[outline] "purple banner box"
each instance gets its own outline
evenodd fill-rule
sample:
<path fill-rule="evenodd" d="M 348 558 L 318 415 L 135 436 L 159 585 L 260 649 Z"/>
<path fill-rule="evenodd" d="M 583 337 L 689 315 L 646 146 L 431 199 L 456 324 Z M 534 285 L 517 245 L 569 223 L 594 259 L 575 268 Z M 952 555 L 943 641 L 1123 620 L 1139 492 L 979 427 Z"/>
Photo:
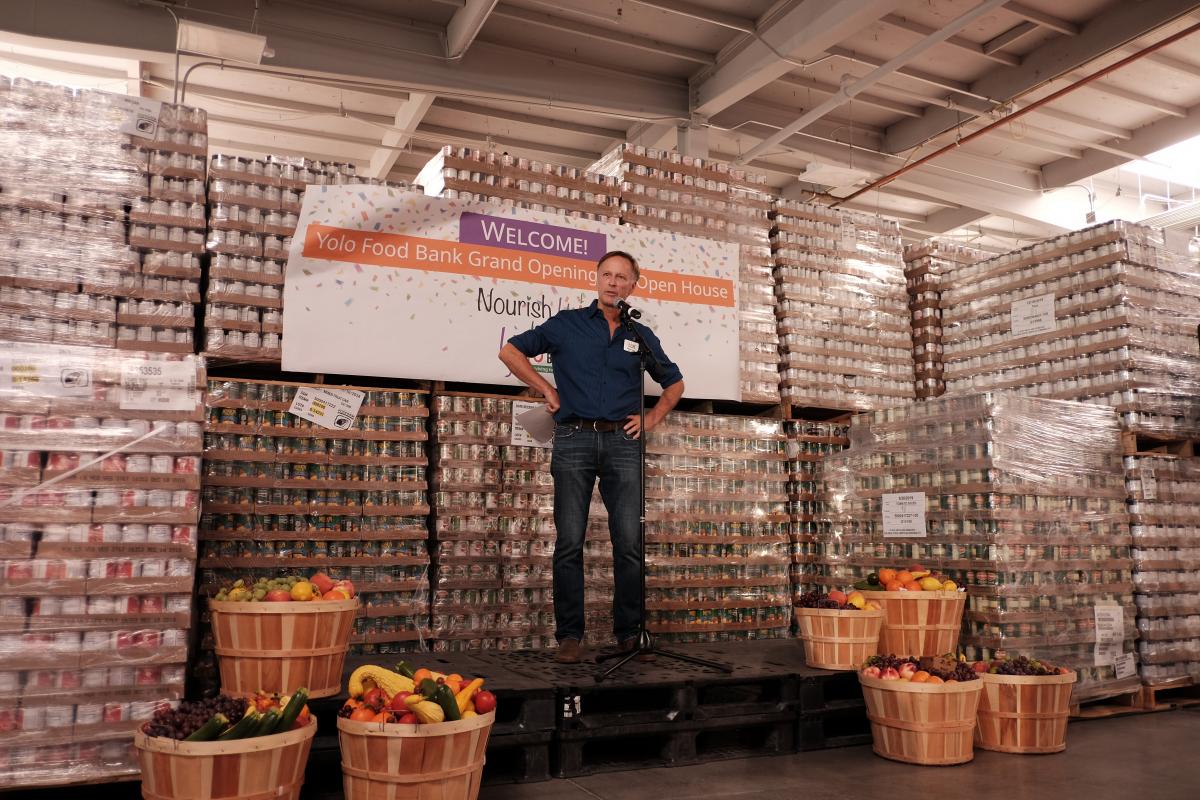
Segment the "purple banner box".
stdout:
<path fill-rule="evenodd" d="M 513 250 L 541 253 L 596 263 L 606 251 L 606 234 L 585 231 L 516 219 L 463 212 L 460 217 L 459 242 L 498 247 Z"/>

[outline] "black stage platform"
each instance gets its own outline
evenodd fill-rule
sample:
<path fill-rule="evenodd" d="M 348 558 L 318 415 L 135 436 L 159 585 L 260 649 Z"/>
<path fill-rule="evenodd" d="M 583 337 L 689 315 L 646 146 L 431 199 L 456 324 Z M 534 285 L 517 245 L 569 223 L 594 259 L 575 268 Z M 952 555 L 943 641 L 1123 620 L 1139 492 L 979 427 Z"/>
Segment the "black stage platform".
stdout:
<path fill-rule="evenodd" d="M 673 649 L 733 666 L 730 674 L 667 659 L 652 663 L 632 662 L 603 683 L 595 683 L 596 664 L 562 665 L 553 662 L 553 652 L 539 651 L 411 654 L 406 660 L 443 672 L 483 678 L 498 698 L 498 716 L 489 741 L 484 783 L 530 782 L 610 771 L 690 764 L 720 759 L 767 755 L 867 743 L 871 737 L 860 688 L 854 672 L 832 672 L 806 667 L 800 641 L 781 639 L 697 645 L 672 645 Z M 312 748 L 304 795 L 308 798 L 340 796 L 340 767 L 334 716 L 340 701 L 312 701 L 321 728 Z M 393 666 L 397 656 L 355 656 L 347 659 L 346 674 L 365 663 Z"/>

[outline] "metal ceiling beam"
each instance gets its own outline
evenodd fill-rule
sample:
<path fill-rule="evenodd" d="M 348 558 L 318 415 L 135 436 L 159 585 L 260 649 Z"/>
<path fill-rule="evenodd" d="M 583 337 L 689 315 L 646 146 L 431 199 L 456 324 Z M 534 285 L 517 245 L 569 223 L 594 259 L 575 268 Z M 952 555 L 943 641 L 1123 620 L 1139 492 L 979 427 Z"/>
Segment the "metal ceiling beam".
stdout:
<path fill-rule="evenodd" d="M 922 109 L 867 92 L 863 92 L 855 96 L 854 101 L 899 114 L 910 117 L 921 117 Z M 808 89 L 830 95 L 837 94 L 839 87 L 806 77 L 791 75 L 785 75 L 777 80 L 776 83 Z"/>
<path fill-rule="evenodd" d="M 1132 138 L 1121 145 L 1124 151 L 1145 157 L 1155 152 L 1200 134 L 1200 105 L 1189 108 L 1184 118 L 1172 117 L 1159 120 L 1136 130 Z M 1127 162 L 1127 158 L 1092 149 L 1080 161 L 1056 161 L 1043 166 L 1041 171 L 1044 184 L 1048 187 L 1060 187 L 1122 165 Z"/>
<path fill-rule="evenodd" d="M 1073 23 L 1024 5 L 1018 2 L 1008 2 L 1004 8 L 1014 14 L 1038 25 L 1068 35 L 1075 35 L 1079 33 L 1079 27 Z"/>
<path fill-rule="evenodd" d="M 201 97 L 241 105 L 249 105 L 269 109 L 316 115 L 341 116 L 375 124 L 393 125 L 393 117 L 386 115 L 360 111 L 346 112 L 337 107 L 303 102 L 280 96 L 268 96 L 191 83 L 188 87 L 189 103 L 202 107 L 206 104 L 191 102 L 190 98 Z M 162 84 L 164 91 L 170 92 L 173 88 L 173 79 L 155 76 L 152 81 L 157 84 Z"/>
<path fill-rule="evenodd" d="M 523 49 L 477 41 L 457 63 L 445 59 L 442 43 L 436 36 L 403 25 L 365 22 L 313 8 L 270 3 L 261 6 L 256 24 L 275 52 L 270 66 L 281 69 L 320 73 L 323 77 L 350 76 L 389 84 L 400 88 L 462 98 L 490 98 L 582 108 L 632 119 L 688 116 L 688 91 L 684 82 L 658 80 L 632 75 L 619 69 L 583 65 L 571 58 L 531 53 Z M 0 28 L 22 35 L 63 40 L 63 49 L 97 52 L 162 63 L 169 61 L 175 36 L 171 19 L 162 9 L 109 0 L 39 0 L 35 3 L 6 4 Z M 220 7 L 244 15 L 247 7 L 239 0 L 193 0 L 184 13 L 192 14 L 202 7 Z"/>
<path fill-rule="evenodd" d="M 598 150 L 583 150 L 505 136 L 494 135 L 482 132 L 422 123 L 418 128 L 418 132 L 424 140 L 443 138 L 460 140 L 479 146 L 485 147 L 489 144 L 520 149 L 568 158 L 583 160 L 590 164 L 596 161 L 603 154 Z"/>
<path fill-rule="evenodd" d="M 755 20 L 748 18 L 698 5 L 682 0 L 630 0 L 633 4 L 656 9 L 730 29 L 745 32 L 753 32 L 755 28 Z"/>
<path fill-rule="evenodd" d="M 1187 115 L 1187 111 L 1184 107 L 1165 101 L 1156 99 L 1141 93 L 1125 89 L 1106 82 L 1097 81 L 1082 87 L 1090 91 L 1104 94 L 1159 111 L 1170 116 L 1183 117 Z"/>
<path fill-rule="evenodd" d="M 910 67 L 901 67 L 893 70 L 894 74 L 912 79 L 932 86 L 950 91 L 964 97 L 971 97 L 971 88 L 967 83 L 944 77 L 922 70 Z M 829 54 L 857 63 L 877 68 L 887 63 L 885 59 L 865 55 L 840 46 L 835 46 L 828 49 Z M 981 101 L 986 102 L 986 98 L 979 96 Z"/>
<path fill-rule="evenodd" d="M 1024 21 L 982 44 L 983 53 L 992 54 L 1038 30 L 1039 26 L 1032 22 Z"/>
<path fill-rule="evenodd" d="M 841 207 L 862 213 L 870 214 L 907 222 L 924 223 L 926 216 L 893 208 L 884 208 L 877 204 L 854 201 L 850 203 L 842 203 Z"/>
<path fill-rule="evenodd" d="M 1143 61 L 1159 65 L 1169 70 L 1183 74 L 1193 78 L 1200 78 L 1200 65 L 1193 64 L 1162 53 L 1153 53 L 1144 57 Z M 1128 48 L 1131 51 L 1135 48 Z"/>
<path fill-rule="evenodd" d="M 611 139 L 624 139 L 626 131 L 544 117 L 501 108 L 480 105 L 443 98 L 437 98 L 434 108 L 467 114 L 568 132 Z"/>
<path fill-rule="evenodd" d="M 927 216 L 923 224 L 912 226 L 916 229 L 928 235 L 938 235 L 971 223 L 988 216 L 986 212 L 971 208 L 960 207 L 940 210 Z"/>
<path fill-rule="evenodd" d="M 890 73 L 932 49 L 1002 4 L 1006 0 L 984 0 L 979 4 L 950 21 L 943 27 L 934 31 L 865 75 L 842 87 L 837 93 L 803 114 L 798 118 L 750 149 L 743 158 L 748 160 L 771 148 L 790 135 L 803 130 L 818 119 L 848 102 L 858 93 L 868 88 Z"/>
<path fill-rule="evenodd" d="M 459 59 L 465 54 L 497 4 L 497 0 L 466 0 L 465 4 L 456 10 L 447 25 L 445 43 L 447 57 L 451 59 Z"/>
<path fill-rule="evenodd" d="M 947 37 L 944 43 L 971 54 L 1011 66 L 1017 66 L 1020 62 L 1020 58 L 1014 55 L 1000 52 L 995 52 L 998 48 L 988 51 L 980 44 L 958 35 Z M 923 36 L 928 36 L 937 30 L 921 23 L 904 18 L 897 14 L 888 14 L 880 20 L 893 27 Z"/>
<path fill-rule="evenodd" d="M 630 127 L 625 133 L 624 140 L 632 144 L 639 145 L 649 148 L 661 148 L 666 146 L 668 138 L 674 136 L 677 125 L 673 122 L 641 122 Z"/>
<path fill-rule="evenodd" d="M 679 46 L 631 33 L 619 31 L 500 3 L 493 12 L 494 16 L 515 20 L 526 24 L 572 34 L 613 45 L 671 57 L 703 65 L 713 65 L 716 60 L 715 54 L 691 48 Z"/>
<path fill-rule="evenodd" d="M 1035 114 L 1051 118 L 1077 126 L 1104 133 L 1111 137 L 1126 140 L 1131 138 L 1132 134 L 1130 130 L 1106 123 L 1102 121 L 1081 117 L 1071 113 L 1045 106 L 1037 109 Z"/>
<path fill-rule="evenodd" d="M 385 131 L 381 138 L 381 145 L 371 157 L 367 173 L 368 177 L 379 179 L 385 178 L 391 171 L 401 150 L 411 141 L 412 136 L 411 132 L 416 130 L 435 98 L 433 94 L 413 93 L 410 98 L 395 114 L 394 123 L 395 130 Z"/>
<path fill-rule="evenodd" d="M 797 65 L 783 59 L 781 55 L 795 62 L 806 62 L 819 56 L 836 44 L 900 5 L 899 0 L 800 0 L 777 14 L 757 21 L 756 33 L 745 36 L 728 55 L 722 57 L 716 68 L 692 84 L 692 112 L 710 117 L 792 70 Z"/>
<path fill-rule="evenodd" d="M 1063 75 L 1170 22 L 1200 6 L 1195 0 L 1144 0 L 1140 2 L 1115 3 L 1091 20 L 1073 37 L 1056 39 L 1038 48 L 1026 56 L 1019 67 L 999 67 L 973 83 L 970 93 L 999 102 L 1006 102 L 1034 88 Z M 930 108 L 920 120 L 903 120 L 890 127 L 887 134 L 886 150 L 893 153 L 905 151 L 952 129 L 963 121 L 961 112 L 943 108 Z M 1007 10 L 1014 11 L 1010 2 Z"/>

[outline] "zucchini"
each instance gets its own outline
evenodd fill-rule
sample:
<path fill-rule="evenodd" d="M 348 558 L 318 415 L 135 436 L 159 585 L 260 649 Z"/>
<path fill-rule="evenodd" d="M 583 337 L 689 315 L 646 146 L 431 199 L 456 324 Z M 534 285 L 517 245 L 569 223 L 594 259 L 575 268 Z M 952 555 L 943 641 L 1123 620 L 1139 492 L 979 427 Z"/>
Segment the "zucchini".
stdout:
<path fill-rule="evenodd" d="M 218 737 L 218 741 L 224 741 L 247 738 L 256 727 L 261 720 L 261 715 L 251 704 L 243 718 L 224 733 Z"/>
<path fill-rule="evenodd" d="M 214 739 L 225 729 L 229 722 L 228 718 L 224 714 L 216 713 L 203 725 L 186 738 L 185 741 L 195 742 L 200 741 L 209 741 Z"/>
<path fill-rule="evenodd" d="M 457 700 L 451 689 L 444 684 L 439 684 L 432 699 L 443 709 L 446 721 L 455 721 L 461 719 L 461 714 L 459 710 Z"/>
<path fill-rule="evenodd" d="M 281 716 L 280 712 L 276 709 L 270 709 L 266 713 L 262 714 L 259 723 L 251 734 L 245 738 L 251 738 L 269 735 L 273 733 L 280 720 Z"/>
<path fill-rule="evenodd" d="M 400 660 L 395 666 L 394 671 L 401 675 L 410 679 L 411 680 L 414 676 L 414 671 L 411 666 L 407 664 L 404 660 Z"/>
<path fill-rule="evenodd" d="M 302 688 L 295 691 L 287 704 L 282 711 L 280 718 L 274 732 L 279 733 L 285 732 L 291 730 L 305 705 L 308 697 L 307 689 Z"/>

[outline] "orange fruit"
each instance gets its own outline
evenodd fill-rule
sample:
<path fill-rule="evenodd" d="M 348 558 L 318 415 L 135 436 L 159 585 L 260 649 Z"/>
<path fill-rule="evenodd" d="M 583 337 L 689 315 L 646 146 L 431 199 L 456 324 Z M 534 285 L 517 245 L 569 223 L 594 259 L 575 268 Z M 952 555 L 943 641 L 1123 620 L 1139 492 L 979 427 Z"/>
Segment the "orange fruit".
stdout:
<path fill-rule="evenodd" d="M 931 684 L 942 684 L 946 682 L 939 677 L 931 674 L 925 682 Z"/>
<path fill-rule="evenodd" d="M 897 571 L 891 568 L 886 568 L 878 570 L 878 576 L 880 584 L 886 587 L 890 583 L 896 579 Z"/>
<path fill-rule="evenodd" d="M 914 576 L 909 570 L 902 570 L 895 575 L 895 580 L 903 584 L 907 583 L 913 580 Z"/>
<path fill-rule="evenodd" d="M 910 580 L 903 584 L 903 588 L 908 591 L 922 591 L 920 584 L 914 580 Z"/>
<path fill-rule="evenodd" d="M 924 670 L 918 670 L 912 675 L 911 681 L 915 683 L 921 683 L 928 682 L 932 676 L 930 673 Z"/>
<path fill-rule="evenodd" d="M 903 590 L 903 585 L 898 581 L 894 580 L 885 585 L 885 591 L 899 591 Z"/>
<path fill-rule="evenodd" d="M 425 679 L 432 679 L 433 677 L 432 672 L 425 668 L 419 668 L 414 672 L 413 679 L 414 684 L 419 685 Z"/>

